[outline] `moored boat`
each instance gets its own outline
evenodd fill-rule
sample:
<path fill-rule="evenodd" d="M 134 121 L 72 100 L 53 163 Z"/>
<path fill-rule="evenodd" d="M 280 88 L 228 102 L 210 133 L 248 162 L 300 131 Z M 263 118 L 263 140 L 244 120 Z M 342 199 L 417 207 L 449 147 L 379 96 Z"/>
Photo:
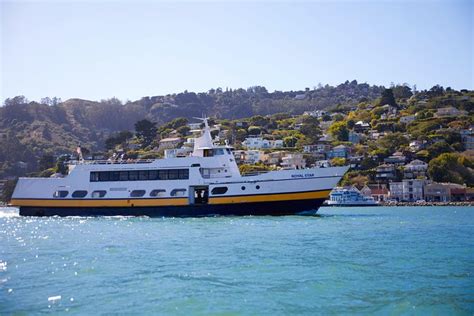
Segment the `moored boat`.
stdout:
<path fill-rule="evenodd" d="M 377 202 L 370 196 L 364 196 L 357 188 L 353 187 L 336 187 L 331 191 L 329 200 L 327 202 L 327 206 L 378 206 Z"/>
<path fill-rule="evenodd" d="M 232 147 L 227 145 L 221 146 L 213 144 L 207 120 L 204 119 L 204 128 L 201 136 L 195 139 L 193 152 L 190 157 L 149 160 L 123 161 L 77 161 L 70 164 L 68 175 L 62 178 L 20 178 L 13 193 L 11 204 L 20 208 L 20 215 L 29 216 L 98 216 L 102 215 L 147 216 L 157 217 L 168 216 L 182 217 L 187 216 L 232 215 L 288 215 L 306 213 L 315 213 L 319 207 L 328 197 L 332 189 L 348 169 L 348 167 L 315 168 L 272 171 L 260 174 L 241 175 L 232 152 Z"/>

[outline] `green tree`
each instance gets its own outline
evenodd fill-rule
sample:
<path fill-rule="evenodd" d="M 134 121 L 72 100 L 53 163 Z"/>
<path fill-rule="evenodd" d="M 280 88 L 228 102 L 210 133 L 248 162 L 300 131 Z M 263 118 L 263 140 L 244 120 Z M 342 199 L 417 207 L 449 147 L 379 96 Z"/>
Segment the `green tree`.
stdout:
<path fill-rule="evenodd" d="M 392 133 L 388 134 L 377 140 L 377 144 L 379 148 L 383 148 L 388 149 L 389 152 L 392 153 L 399 149 L 403 146 L 409 145 L 409 141 L 406 136 L 402 133 L 398 132 L 396 133 Z"/>
<path fill-rule="evenodd" d="M 331 161 L 330 160 L 332 166 L 342 166 L 346 165 L 346 160 L 345 158 L 335 157 L 336 158 L 332 158 Z"/>
<path fill-rule="evenodd" d="M 284 146 L 287 147 L 295 147 L 298 140 L 298 138 L 293 136 L 283 137 Z"/>
<path fill-rule="evenodd" d="M 410 98 L 413 94 L 410 87 L 406 84 L 402 84 L 404 85 L 398 85 L 394 87 L 393 88 L 393 94 L 396 99 L 405 99 Z"/>
<path fill-rule="evenodd" d="M 382 106 L 387 104 L 391 106 L 396 107 L 398 106 L 395 100 L 394 94 L 392 89 L 386 89 L 384 90 L 383 90 L 379 104 L 379 105 L 383 105 Z"/>
<path fill-rule="evenodd" d="M 443 141 L 439 141 L 427 147 L 426 151 L 427 150 L 429 154 L 429 159 L 437 158 L 440 154 L 445 153 L 449 153 L 454 151 L 453 149 L 447 142 Z"/>
<path fill-rule="evenodd" d="M 150 145 L 155 138 L 156 138 L 157 132 L 156 123 L 150 121 L 145 119 L 144 119 L 135 123 L 135 133 L 143 149 Z"/>
<path fill-rule="evenodd" d="M 55 161 L 54 156 L 50 154 L 45 154 L 39 159 L 38 164 L 40 172 L 41 171 L 54 167 Z"/>
<path fill-rule="evenodd" d="M 457 153 L 444 153 L 429 162 L 428 173 L 431 179 L 438 182 L 451 182 L 461 184 L 466 184 L 473 187 L 474 183 L 473 161 L 466 157 Z"/>
<path fill-rule="evenodd" d="M 344 121 L 340 121 L 338 122 L 334 122 L 329 128 L 329 133 L 336 139 L 340 141 L 348 141 L 349 134 L 349 130 L 347 127 L 347 123 Z"/>
<path fill-rule="evenodd" d="M 262 131 L 260 127 L 258 126 L 250 126 L 248 129 L 248 133 L 251 135 L 259 135 Z"/>

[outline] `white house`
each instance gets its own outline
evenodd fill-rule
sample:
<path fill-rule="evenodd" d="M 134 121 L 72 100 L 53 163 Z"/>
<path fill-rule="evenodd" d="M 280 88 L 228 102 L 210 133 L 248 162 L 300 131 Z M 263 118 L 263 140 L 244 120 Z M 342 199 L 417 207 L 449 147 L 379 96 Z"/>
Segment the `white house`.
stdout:
<path fill-rule="evenodd" d="M 409 116 L 404 116 L 400 118 L 400 123 L 409 124 L 409 123 L 414 121 L 416 117 L 414 116 L 416 115 L 407 115 Z"/>
<path fill-rule="evenodd" d="M 282 168 L 287 169 L 304 169 L 306 166 L 306 162 L 302 154 L 291 153 L 282 158 L 282 162 L 281 164 Z"/>
<path fill-rule="evenodd" d="M 459 116 L 463 116 L 467 115 L 467 111 L 461 110 L 459 110 L 451 106 L 447 107 L 441 108 L 439 108 L 435 114 L 436 117 L 442 117 Z"/>
<path fill-rule="evenodd" d="M 263 151 L 259 150 L 246 150 L 245 153 L 245 157 L 244 159 L 245 163 L 250 164 L 255 164 L 259 162 L 263 162 L 265 159 L 265 155 Z"/>
<path fill-rule="evenodd" d="M 418 200 L 424 200 L 424 193 L 423 189 L 427 181 L 422 179 L 405 179 L 400 182 L 390 182 L 390 197 L 399 201 L 414 202 Z"/>
<path fill-rule="evenodd" d="M 428 164 L 420 160 L 416 159 L 409 163 L 404 166 L 404 178 L 410 178 L 424 177 L 426 176 L 426 172 L 428 168 Z"/>
<path fill-rule="evenodd" d="M 264 139 L 261 137 L 247 137 L 242 143 L 243 146 L 248 149 L 264 149 L 275 148 L 279 148 L 283 147 L 283 140 L 268 140 Z"/>

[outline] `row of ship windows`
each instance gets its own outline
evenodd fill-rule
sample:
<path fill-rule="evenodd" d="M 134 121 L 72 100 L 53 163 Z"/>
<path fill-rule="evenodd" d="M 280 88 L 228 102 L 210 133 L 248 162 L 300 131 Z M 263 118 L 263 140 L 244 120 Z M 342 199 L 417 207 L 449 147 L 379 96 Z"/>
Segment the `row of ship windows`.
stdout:
<path fill-rule="evenodd" d="M 168 169 L 166 170 L 144 170 L 122 171 L 98 171 L 90 173 L 90 182 L 97 182 L 120 181 L 132 181 L 155 180 L 182 180 L 189 179 L 189 169 Z"/>
<path fill-rule="evenodd" d="M 165 196 L 166 190 L 162 189 L 155 189 L 150 191 L 149 196 L 152 197 L 160 197 Z M 72 198 L 82 198 L 87 197 L 88 191 L 84 190 L 75 190 L 71 195 Z M 211 194 L 216 195 L 224 194 L 228 191 L 228 187 L 216 187 L 211 190 Z M 91 198 L 104 198 L 108 191 L 103 190 L 96 190 L 91 193 Z M 53 198 L 65 198 L 69 195 L 69 191 L 63 190 L 54 191 Z M 170 196 L 176 197 L 177 196 L 185 196 L 187 189 L 174 189 L 170 192 Z M 141 197 L 145 196 L 146 192 L 145 190 L 134 190 L 130 192 L 130 197 Z"/>

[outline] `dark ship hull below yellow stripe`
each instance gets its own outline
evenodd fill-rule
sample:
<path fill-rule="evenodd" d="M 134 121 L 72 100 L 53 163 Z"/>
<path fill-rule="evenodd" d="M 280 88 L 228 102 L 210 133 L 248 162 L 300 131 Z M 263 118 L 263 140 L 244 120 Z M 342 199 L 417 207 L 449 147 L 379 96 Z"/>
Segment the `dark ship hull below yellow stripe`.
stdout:
<path fill-rule="evenodd" d="M 60 200 L 22 199 L 12 200 L 12 204 L 20 207 L 20 215 L 27 216 L 127 216 L 174 217 L 188 217 L 222 215 L 291 215 L 309 212 L 314 214 L 328 196 L 330 190 L 292 193 L 238 196 L 226 197 L 211 197 L 208 204 L 189 204 L 187 198 L 160 199 L 101 200 Z"/>

